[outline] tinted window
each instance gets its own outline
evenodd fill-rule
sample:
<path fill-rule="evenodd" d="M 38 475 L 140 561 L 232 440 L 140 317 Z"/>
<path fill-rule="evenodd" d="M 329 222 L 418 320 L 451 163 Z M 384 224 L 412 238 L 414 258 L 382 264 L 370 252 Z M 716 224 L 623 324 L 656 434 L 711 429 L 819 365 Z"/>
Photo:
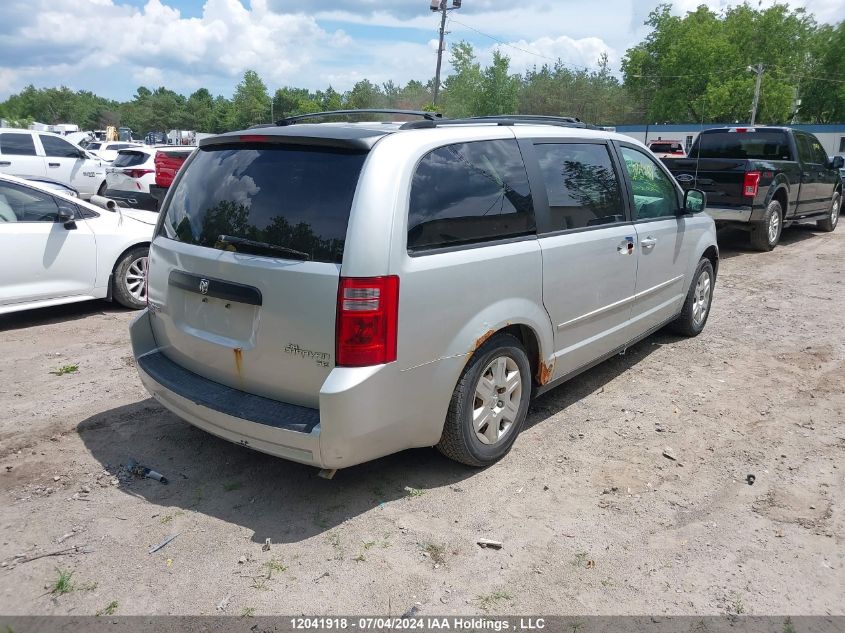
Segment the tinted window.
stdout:
<path fill-rule="evenodd" d="M 115 167 L 131 167 L 140 165 L 144 163 L 149 159 L 149 155 L 143 152 L 131 151 L 120 151 L 112 164 Z"/>
<path fill-rule="evenodd" d="M 0 153 L 8 155 L 35 156 L 36 152 L 32 135 L 23 133 L 2 133 L 0 136 Z"/>
<path fill-rule="evenodd" d="M 705 132 L 700 134 L 690 153 L 690 157 L 711 158 L 735 158 L 769 160 L 791 160 L 791 154 L 786 132 L 780 131 L 759 131 L 753 132 Z"/>
<path fill-rule="evenodd" d="M 682 151 L 682 147 L 680 143 L 659 142 L 657 143 L 653 143 L 649 146 L 651 150 L 656 153 L 667 153 L 678 152 Z"/>
<path fill-rule="evenodd" d="M 807 135 L 807 139 L 813 154 L 813 163 L 824 165 L 828 159 L 827 153 L 819 140 L 813 135 Z"/>
<path fill-rule="evenodd" d="M 548 195 L 552 231 L 587 227 L 625 221 L 624 213 L 618 180 L 606 146 L 595 144 L 537 144 L 535 148 Z"/>
<path fill-rule="evenodd" d="M 10 183 L 0 182 L 0 227 L 3 223 L 12 222 L 55 222 L 57 218 L 58 208 L 54 198 L 44 193 L 25 187 L 21 187 Z"/>
<path fill-rule="evenodd" d="M 520 151 L 515 140 L 494 140 L 451 145 L 434 150 L 422 159 L 413 178 L 410 200 L 408 226 L 408 249 L 413 250 L 489 240 L 530 233 L 535 227 L 532 201 L 526 173 Z"/>
<path fill-rule="evenodd" d="M 163 227 L 166 237 L 211 248 L 227 246 L 218 243 L 221 235 L 243 238 L 305 252 L 312 260 L 340 263 L 354 194 L 366 153 L 327 148 L 257 144 L 242 144 L 237 146 L 207 147 L 199 150 L 180 178 L 167 208 Z"/>
<path fill-rule="evenodd" d="M 95 142 L 94 143 L 90 143 L 85 146 L 86 148 L 87 149 L 95 151 L 100 149 L 101 145 L 101 143 Z"/>
<path fill-rule="evenodd" d="M 65 140 L 56 137 L 45 135 L 38 135 L 44 148 L 46 155 L 52 157 L 56 157 L 79 158 L 79 150 Z"/>
<path fill-rule="evenodd" d="M 632 183 L 635 219 L 650 219 L 663 217 L 674 216 L 679 207 L 678 193 L 674 184 L 664 173 L 652 159 L 643 152 L 626 147 L 621 148 L 626 170 Z"/>

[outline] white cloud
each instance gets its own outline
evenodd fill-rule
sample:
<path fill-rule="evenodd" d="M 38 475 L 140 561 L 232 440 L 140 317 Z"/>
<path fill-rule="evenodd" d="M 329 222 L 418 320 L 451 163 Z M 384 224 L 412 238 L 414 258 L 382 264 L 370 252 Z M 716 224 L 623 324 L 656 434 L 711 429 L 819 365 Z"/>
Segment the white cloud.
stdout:
<path fill-rule="evenodd" d="M 123 100 L 140 84 L 153 88 L 163 84 L 184 94 L 204 85 L 216 93 L 230 95 L 245 69 L 255 69 L 271 88 L 286 85 L 346 90 L 363 77 L 375 82 L 425 80 L 433 76 L 438 19 L 423 0 L 402 0 L 390 4 L 381 0 L 323 0 L 296 4 L 287 0 L 205 0 L 201 14 L 188 18 L 173 6 L 177 0 L 148 0 L 142 8 L 124 4 L 125 0 L 0 0 L 0 100 L 31 82 L 39 86 L 63 84 L 75 89 L 87 89 Z M 475 43 L 480 60 L 488 62 L 499 40 L 509 43 L 500 49 L 509 56 L 515 73 L 559 58 L 568 65 L 594 67 L 600 54 L 606 51 L 615 70 L 625 50 L 645 36 L 644 20 L 659 0 L 604 0 L 600 3 L 585 3 L 581 0 L 522 0 L 518 3 L 492 0 L 470 0 L 460 11 L 450 12 L 448 44 L 467 38 Z M 792 0 L 791 6 L 804 6 L 821 21 L 841 20 L 843 0 Z M 704 0 L 675 0 L 676 12 L 693 9 Z M 729 0 L 705 0 L 716 11 L 727 6 Z M 763 0 L 762 6 L 770 6 L 775 0 Z"/>

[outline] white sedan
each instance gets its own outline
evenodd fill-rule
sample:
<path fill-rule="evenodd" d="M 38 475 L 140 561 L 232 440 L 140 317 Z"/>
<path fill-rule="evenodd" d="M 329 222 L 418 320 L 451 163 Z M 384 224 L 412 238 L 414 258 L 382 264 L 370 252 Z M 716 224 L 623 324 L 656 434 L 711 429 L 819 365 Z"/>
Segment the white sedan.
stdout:
<path fill-rule="evenodd" d="M 125 209 L 107 210 L 66 195 L 34 182 L 0 174 L 0 314 L 100 298 L 115 301 L 128 308 L 139 309 L 146 305 L 146 274 L 148 250 L 158 216 L 155 212 Z"/>
<path fill-rule="evenodd" d="M 125 149 L 131 149 L 144 146 L 138 143 L 120 142 L 108 142 L 94 141 L 87 144 L 84 149 L 89 153 L 105 161 L 110 162 L 114 161 L 117 156 L 119 151 Z"/>

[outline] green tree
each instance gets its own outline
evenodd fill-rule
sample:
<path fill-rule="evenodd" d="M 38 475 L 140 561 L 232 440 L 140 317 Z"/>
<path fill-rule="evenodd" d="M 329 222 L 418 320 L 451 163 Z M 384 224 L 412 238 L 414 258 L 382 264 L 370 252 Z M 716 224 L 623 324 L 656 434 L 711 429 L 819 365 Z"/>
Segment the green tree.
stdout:
<path fill-rule="evenodd" d="M 246 128 L 254 124 L 269 122 L 270 114 L 270 99 L 267 87 L 255 71 L 247 70 L 244 74 L 242 81 L 238 84 L 232 101 L 234 109 L 234 118 L 235 126 L 239 128 Z"/>
<path fill-rule="evenodd" d="M 451 117 L 466 117 L 476 115 L 481 109 L 480 98 L 483 88 L 483 75 L 479 64 L 475 57 L 474 50 L 471 44 L 464 40 L 452 46 L 450 62 L 454 72 L 444 81 L 444 101 L 446 114 Z"/>
<path fill-rule="evenodd" d="M 766 68 L 758 118 L 761 122 L 776 123 L 788 120 L 795 87 L 795 76 L 805 63 L 816 24 L 802 9 L 790 10 L 785 4 L 759 10 L 744 4 L 728 9 L 721 15 L 703 5 L 684 16 L 672 16 L 669 5 L 663 4 L 653 11 L 646 23 L 652 30 L 643 42 L 628 50 L 622 64 L 626 87 L 651 121 L 718 121 L 748 120 L 756 76 L 746 68 L 761 63 Z"/>
<path fill-rule="evenodd" d="M 480 90 L 476 115 L 492 115 L 517 113 L 518 103 L 519 77 L 509 75 L 509 58 L 498 51 L 493 52 L 493 63 L 483 71 L 480 84 Z"/>
<path fill-rule="evenodd" d="M 808 64 L 805 72 L 797 76 L 799 97 L 803 100 L 798 113 L 799 119 L 817 123 L 845 122 L 845 22 L 841 22 L 837 27 L 823 26 L 815 33 L 811 44 Z"/>
<path fill-rule="evenodd" d="M 189 96 L 186 103 L 186 126 L 190 129 L 203 132 L 208 132 L 212 129 L 213 121 L 214 99 L 209 91 L 205 88 L 200 88 Z"/>

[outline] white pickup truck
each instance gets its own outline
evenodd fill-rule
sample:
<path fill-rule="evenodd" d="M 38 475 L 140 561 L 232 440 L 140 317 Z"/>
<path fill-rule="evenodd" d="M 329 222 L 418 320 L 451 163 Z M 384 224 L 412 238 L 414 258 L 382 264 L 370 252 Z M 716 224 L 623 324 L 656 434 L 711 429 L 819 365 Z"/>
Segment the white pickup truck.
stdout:
<path fill-rule="evenodd" d="M 48 177 L 69 186 L 78 191 L 81 198 L 88 199 L 93 195 L 104 192 L 106 176 L 105 166 L 101 160 L 93 157 L 84 150 L 53 133 L 10 128 L 0 128 L 0 173 L 18 176 Z"/>

